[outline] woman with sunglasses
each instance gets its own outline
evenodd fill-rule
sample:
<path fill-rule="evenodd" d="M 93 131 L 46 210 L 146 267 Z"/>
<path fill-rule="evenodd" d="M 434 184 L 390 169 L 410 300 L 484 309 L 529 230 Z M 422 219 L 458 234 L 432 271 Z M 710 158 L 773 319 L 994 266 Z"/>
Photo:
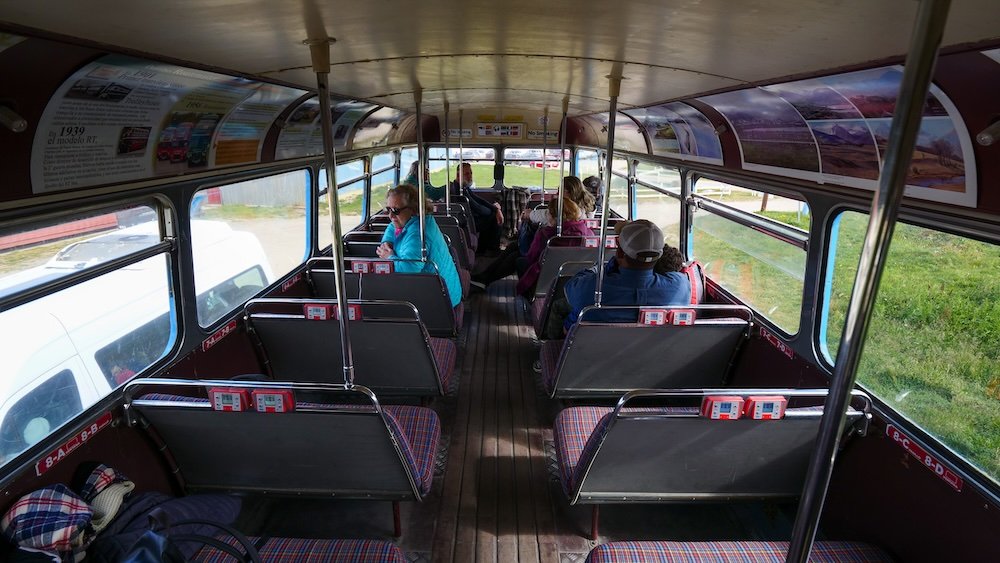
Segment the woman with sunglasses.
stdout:
<path fill-rule="evenodd" d="M 453 308 L 458 305 L 462 298 L 461 284 L 457 269 L 443 235 L 432 215 L 425 215 L 424 234 L 427 251 L 427 262 L 421 263 L 422 253 L 419 229 L 419 198 L 417 188 L 409 184 L 402 184 L 388 191 L 385 208 L 392 222 L 385 230 L 381 244 L 375 251 L 380 258 L 395 260 L 395 272 L 408 273 L 437 273 L 444 280 Z"/>

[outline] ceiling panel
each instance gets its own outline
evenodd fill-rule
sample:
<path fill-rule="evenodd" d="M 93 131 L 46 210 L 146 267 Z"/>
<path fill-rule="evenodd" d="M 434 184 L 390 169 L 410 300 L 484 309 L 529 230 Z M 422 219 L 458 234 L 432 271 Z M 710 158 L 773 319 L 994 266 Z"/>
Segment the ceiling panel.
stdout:
<path fill-rule="evenodd" d="M 308 48 L 301 43 L 307 37 L 333 36 L 331 81 L 335 92 L 353 98 L 366 98 L 411 110 L 413 84 L 422 84 L 429 112 L 440 107 L 446 95 L 453 104 L 510 103 L 532 108 L 558 107 L 563 96 L 570 93 L 572 112 L 587 113 L 607 108 L 607 75 L 618 62 L 625 76 L 620 102 L 627 106 L 642 105 L 752 82 L 768 82 L 792 75 L 819 72 L 904 54 L 917 4 L 914 0 L 661 0 L 614 2 L 589 0 L 507 1 L 384 0 L 368 1 L 181 0 L 124 3 L 112 0 L 47 0 L 43 2 L 0 0 L 0 21 L 126 49 L 314 88 Z M 945 38 L 946 46 L 1000 38 L 1000 11 L 995 0 L 954 0 Z"/>

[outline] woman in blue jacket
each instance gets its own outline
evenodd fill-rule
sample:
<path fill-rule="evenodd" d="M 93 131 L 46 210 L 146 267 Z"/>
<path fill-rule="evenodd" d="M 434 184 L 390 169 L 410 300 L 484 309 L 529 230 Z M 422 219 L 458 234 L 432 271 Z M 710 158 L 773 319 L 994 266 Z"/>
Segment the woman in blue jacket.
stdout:
<path fill-rule="evenodd" d="M 425 215 L 425 242 L 427 250 L 427 262 L 419 263 L 422 257 L 419 227 L 419 199 L 417 187 L 407 184 L 402 184 L 387 191 L 386 208 L 392 222 L 386 229 L 382 238 L 382 243 L 377 249 L 377 255 L 381 258 L 395 260 L 395 272 L 408 273 L 437 273 L 443 278 L 453 308 L 461 302 L 462 294 L 460 278 L 444 237 L 432 216 Z"/>

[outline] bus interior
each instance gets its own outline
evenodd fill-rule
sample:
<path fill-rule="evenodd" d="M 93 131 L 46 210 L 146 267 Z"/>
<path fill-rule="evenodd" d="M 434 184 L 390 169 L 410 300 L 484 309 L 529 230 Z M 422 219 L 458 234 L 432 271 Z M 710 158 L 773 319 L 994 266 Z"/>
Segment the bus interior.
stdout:
<path fill-rule="evenodd" d="M 233 530 L 184 555 L 192 560 L 463 562 L 874 561 L 1000 561 L 1000 39 L 1000 10 L 995 0 L 716 0 L 493 2 L 181 0 L 165 4 L 0 0 L 0 359 L 0 560 L 37 547 L 63 560 L 121 561 L 150 524 L 138 513 L 139 498 L 190 504 L 188 518 L 227 513 Z M 644 218 L 683 259 L 684 302 L 607 305 L 599 291 L 559 338 L 547 329 L 569 282 L 630 268 L 621 231 Z M 106 523 L 91 514 L 57 545 L 28 528 L 40 490 L 76 496 L 80 477 L 100 463 L 128 487 Z M 518 239 L 533 209 L 549 209 L 554 238 L 541 240 L 538 286 L 518 292 L 516 274 L 478 283 L 496 261 L 528 252 Z M 562 235 L 567 175 L 598 187 L 581 236 Z M 417 257 L 404 260 L 381 245 L 409 232 L 395 220 L 408 209 L 419 233 Z M 418 198 L 411 208 L 390 208 L 386 190 L 414 181 Z M 439 239 L 451 260 L 430 258 Z M 455 182 L 466 166 L 472 183 Z"/>

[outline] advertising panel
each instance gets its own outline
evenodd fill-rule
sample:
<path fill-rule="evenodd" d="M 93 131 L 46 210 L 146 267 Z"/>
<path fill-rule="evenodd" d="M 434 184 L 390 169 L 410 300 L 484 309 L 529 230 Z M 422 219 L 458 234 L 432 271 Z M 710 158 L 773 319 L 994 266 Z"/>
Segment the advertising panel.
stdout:
<path fill-rule="evenodd" d="M 284 106 L 305 92 L 239 78 L 118 55 L 107 55 L 85 66 L 69 77 L 56 91 L 49 101 L 40 120 L 33 143 L 31 166 L 32 190 L 41 193 L 163 176 L 183 174 L 197 168 L 258 160 L 263 135 Z M 216 161 L 219 141 L 223 150 L 220 159 Z"/>
<path fill-rule="evenodd" d="M 721 94 L 700 99 L 719 111 L 731 125 L 738 139 L 744 168 L 820 182 L 827 182 L 867 189 L 877 189 L 902 76 L 902 67 L 884 67 L 869 70 Z M 906 196 L 960 205 L 976 206 L 977 198 L 974 159 L 969 134 L 955 107 L 939 88 L 932 85 L 923 109 L 923 116 L 907 179 Z"/>

